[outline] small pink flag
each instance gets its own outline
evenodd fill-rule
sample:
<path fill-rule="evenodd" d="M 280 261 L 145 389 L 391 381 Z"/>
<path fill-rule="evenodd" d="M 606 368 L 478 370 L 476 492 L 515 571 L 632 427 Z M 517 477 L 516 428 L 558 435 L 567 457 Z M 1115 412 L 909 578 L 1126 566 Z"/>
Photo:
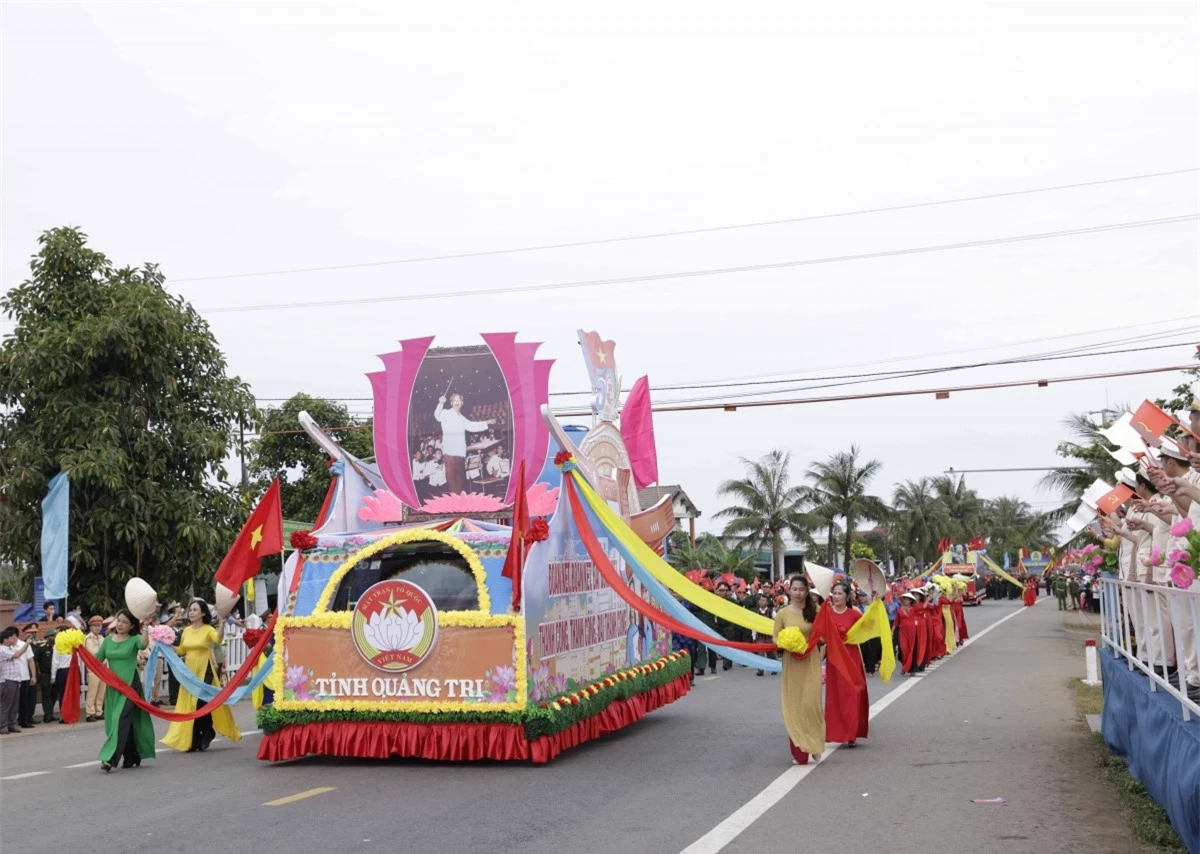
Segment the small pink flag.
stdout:
<path fill-rule="evenodd" d="M 620 420 L 620 430 L 630 457 L 632 471 L 636 487 L 640 489 L 658 481 L 657 455 L 652 416 L 648 377 L 644 376 L 635 382 L 621 411 Z"/>

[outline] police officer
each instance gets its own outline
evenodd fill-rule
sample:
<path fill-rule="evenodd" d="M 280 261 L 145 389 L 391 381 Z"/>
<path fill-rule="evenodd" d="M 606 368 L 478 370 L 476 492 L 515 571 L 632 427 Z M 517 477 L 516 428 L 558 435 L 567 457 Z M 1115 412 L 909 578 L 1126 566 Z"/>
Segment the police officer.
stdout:
<path fill-rule="evenodd" d="M 41 690 L 41 701 L 43 713 L 43 723 L 51 723 L 57 719 L 54 714 L 54 710 L 56 702 L 54 681 L 51 675 L 54 633 L 50 632 L 44 637 L 32 645 L 36 667 L 38 672 L 37 680 Z"/>
<path fill-rule="evenodd" d="M 1079 605 L 1081 590 L 1080 583 L 1078 577 L 1073 574 L 1069 577 L 1068 586 L 1068 594 L 1070 602 L 1070 610 L 1079 610 Z"/>
<path fill-rule="evenodd" d="M 1066 602 L 1068 590 L 1068 585 L 1067 580 L 1064 574 L 1060 572 L 1055 575 L 1053 587 L 1058 603 L 1058 611 L 1064 611 L 1068 610 Z"/>

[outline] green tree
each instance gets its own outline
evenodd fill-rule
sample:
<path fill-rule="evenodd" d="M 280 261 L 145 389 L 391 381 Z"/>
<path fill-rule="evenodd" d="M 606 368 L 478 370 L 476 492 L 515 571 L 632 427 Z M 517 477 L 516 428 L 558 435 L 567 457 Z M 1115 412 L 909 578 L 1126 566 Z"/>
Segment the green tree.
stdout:
<path fill-rule="evenodd" d="M 988 542 L 989 557 L 1000 563 L 1006 551 L 1013 556 L 1023 547 L 1033 550 L 1042 550 L 1052 542 L 1053 527 L 1045 514 L 1034 513 L 1028 504 L 1019 498 L 1006 496 L 988 500 L 985 504 L 983 530 Z"/>
<path fill-rule="evenodd" d="M 850 556 L 853 559 L 864 558 L 873 561 L 877 561 L 878 557 L 875 549 L 863 541 L 856 540 L 851 543 Z"/>
<path fill-rule="evenodd" d="M 205 589 L 233 537 L 240 508 L 222 465 L 232 446 L 231 424 L 254 421 L 253 400 L 244 382 L 226 375 L 226 363 L 206 322 L 185 301 L 166 292 L 157 266 L 115 268 L 104 255 L 86 246 L 86 235 L 72 227 L 42 233 L 29 278 L 0 299 L 0 310 L 17 321 L 16 329 L 0 345 L 1 385 L 0 445 L 3 449 L 2 491 L 7 498 L 4 522 L 0 527 L 0 558 L 35 567 L 39 563 L 40 505 L 50 478 L 61 470 L 69 472 L 71 491 L 70 511 L 69 596 L 93 608 L 110 609 L 123 603 L 124 581 L 139 575 L 166 596 Z"/>
<path fill-rule="evenodd" d="M 683 572 L 696 569 L 704 570 L 713 575 L 729 572 L 747 580 L 752 580 L 756 575 L 754 554 L 744 554 L 739 549 L 731 548 L 717 536 L 706 534 L 699 538 L 694 547 L 686 538 L 668 555 L 668 563 Z"/>
<path fill-rule="evenodd" d="M 874 459 L 859 463 L 860 448 L 853 444 L 849 451 L 836 453 L 823 462 L 813 463 L 806 475 L 811 484 L 809 495 L 815 502 L 823 518 L 842 518 L 846 534 L 843 541 L 844 568 L 849 566 L 853 533 L 858 522 L 869 519 L 879 521 L 884 520 L 890 511 L 882 500 L 865 492 L 882 468 L 882 463 Z"/>
<path fill-rule="evenodd" d="M 982 523 L 984 503 L 975 491 L 966 487 L 965 478 L 952 475 L 941 475 L 933 478 L 932 487 L 939 503 L 943 509 L 946 534 L 957 543 L 965 543 L 971 538 L 980 534 L 979 528 Z"/>
<path fill-rule="evenodd" d="M 300 411 L 306 411 L 323 428 L 353 427 L 357 429 L 339 430 L 334 434 L 346 451 L 361 459 L 373 456 L 370 422 L 353 418 L 343 404 L 326 399 L 312 397 L 304 393 L 297 393 L 279 406 L 262 410 L 259 417 L 261 425 L 259 436 L 251 443 L 248 465 L 258 495 L 275 479 L 280 478 L 282 504 L 286 518 L 314 522 L 322 505 L 331 477 L 326 453 L 301 429 L 298 418 Z"/>
<path fill-rule="evenodd" d="M 1098 413 L 1100 419 L 1093 420 L 1090 414 L 1070 414 L 1062 423 L 1070 437 L 1057 445 L 1056 453 L 1073 464 L 1059 467 L 1044 475 L 1040 481 L 1042 487 L 1058 492 L 1064 498 L 1064 504 L 1047 514 L 1052 523 L 1062 523 L 1076 512 L 1082 494 L 1098 477 L 1114 484 L 1116 471 L 1122 466 L 1104 449 L 1109 445 L 1098 433 L 1099 428 L 1106 427 L 1116 420 L 1126 411 L 1127 407 L 1121 405 Z"/>
<path fill-rule="evenodd" d="M 782 573 L 786 547 L 784 536 L 790 536 L 796 543 L 811 543 L 811 532 L 819 522 L 806 511 L 806 491 L 800 486 L 792 484 L 790 470 L 791 454 L 774 449 L 756 462 L 741 458 L 746 476 L 740 479 L 724 481 L 718 488 L 718 494 L 734 499 L 735 503 L 717 513 L 716 518 L 728 519 L 723 534 L 736 540 L 740 548 L 754 552 L 770 549 L 772 556 L 771 580 Z"/>
<path fill-rule="evenodd" d="M 928 477 L 922 477 L 915 481 L 908 480 L 896 487 L 893 494 L 893 504 L 897 536 L 907 552 L 914 555 L 922 562 L 932 555 L 940 539 L 944 536 L 948 526 L 947 512 L 944 504 L 938 500 L 931 481 Z"/>

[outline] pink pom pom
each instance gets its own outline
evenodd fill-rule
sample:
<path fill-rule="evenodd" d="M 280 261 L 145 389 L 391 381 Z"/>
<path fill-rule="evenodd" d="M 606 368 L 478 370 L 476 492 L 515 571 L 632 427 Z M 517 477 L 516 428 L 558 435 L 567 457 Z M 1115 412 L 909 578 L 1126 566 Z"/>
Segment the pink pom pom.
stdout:
<path fill-rule="evenodd" d="M 175 630 L 169 626 L 163 624 L 159 624 L 150 628 L 149 633 L 150 640 L 160 643 L 173 646 L 175 642 Z"/>
<path fill-rule="evenodd" d="M 1170 575 L 1172 582 L 1177 588 L 1184 589 L 1190 588 L 1195 580 L 1195 573 L 1193 569 L 1186 564 L 1181 562 L 1176 564 L 1173 568 Z"/>

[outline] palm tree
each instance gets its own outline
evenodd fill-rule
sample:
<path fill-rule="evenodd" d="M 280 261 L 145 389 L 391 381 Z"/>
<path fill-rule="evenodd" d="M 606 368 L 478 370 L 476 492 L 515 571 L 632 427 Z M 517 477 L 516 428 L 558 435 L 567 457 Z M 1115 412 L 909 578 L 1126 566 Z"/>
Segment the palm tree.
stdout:
<path fill-rule="evenodd" d="M 1047 514 L 1053 523 L 1062 523 L 1077 510 L 1080 496 L 1099 477 L 1111 483 L 1119 466 L 1115 459 L 1103 449 L 1109 445 L 1096 431 L 1117 419 L 1128 408 L 1123 405 L 1118 406 L 1101 412 L 1101 422 L 1095 422 L 1086 414 L 1071 414 L 1061 422 L 1072 438 L 1060 443 L 1056 450 L 1058 455 L 1079 462 L 1078 466 L 1064 466 L 1053 470 L 1040 479 L 1039 486 L 1057 491 L 1065 498 L 1065 504 Z"/>
<path fill-rule="evenodd" d="M 965 477 L 956 478 L 952 475 L 940 475 L 932 479 L 932 485 L 938 500 L 945 510 L 947 533 L 957 542 L 964 542 L 978 534 L 983 514 L 983 502 L 975 491 L 965 487 Z"/>
<path fill-rule="evenodd" d="M 893 496 L 893 505 L 896 518 L 897 532 L 910 554 L 914 554 L 923 564 L 926 560 L 927 550 L 933 548 L 943 535 L 949 525 L 945 505 L 938 501 L 930 479 L 922 476 L 916 481 L 908 480 L 896 487 Z"/>
<path fill-rule="evenodd" d="M 805 490 L 791 483 L 790 467 L 791 455 L 780 450 L 774 450 L 757 461 L 739 459 L 745 468 L 746 478 L 724 481 L 718 488 L 718 494 L 733 498 L 735 503 L 717 513 L 716 518 L 729 519 L 724 529 L 724 536 L 736 539 L 740 548 L 758 551 L 769 547 L 772 554 L 771 580 L 775 580 L 777 571 L 782 574 L 785 549 L 784 535 L 788 535 L 796 542 L 812 543 L 811 532 L 819 522 L 806 511 Z"/>
<path fill-rule="evenodd" d="M 849 567 L 852 540 L 856 524 L 863 519 L 884 520 L 890 511 L 881 499 L 865 493 L 867 486 L 883 467 L 880 461 L 872 459 L 860 465 L 858 458 L 861 449 L 853 444 L 849 451 L 836 453 L 824 462 L 813 463 L 806 476 L 812 483 L 810 494 L 824 510 L 825 518 L 838 517 L 843 519 L 846 534 L 843 544 L 843 568 Z"/>
<path fill-rule="evenodd" d="M 745 554 L 737 549 L 732 549 L 718 537 L 711 534 L 703 534 L 694 545 L 685 537 L 669 554 L 667 559 L 670 564 L 682 572 L 694 569 L 701 569 L 713 573 L 731 572 L 748 580 L 754 579 L 755 571 L 754 566 L 756 553 Z"/>

